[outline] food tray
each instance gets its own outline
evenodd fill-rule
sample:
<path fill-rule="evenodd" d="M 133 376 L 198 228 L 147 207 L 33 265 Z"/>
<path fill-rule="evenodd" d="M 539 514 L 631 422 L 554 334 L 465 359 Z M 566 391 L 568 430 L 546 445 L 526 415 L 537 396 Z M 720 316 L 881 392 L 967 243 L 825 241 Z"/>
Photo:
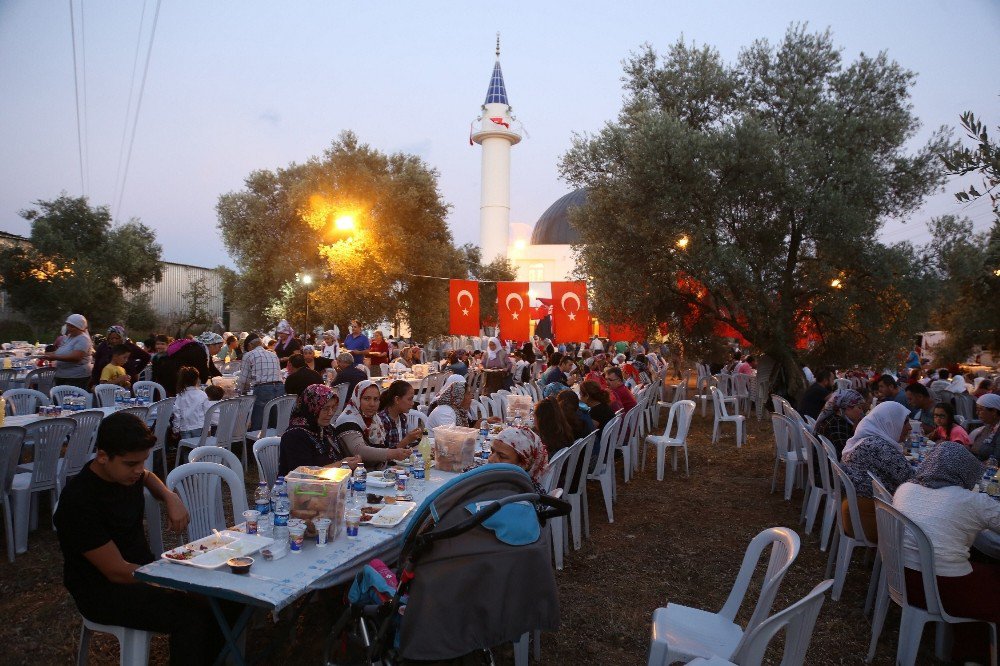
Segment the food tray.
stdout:
<path fill-rule="evenodd" d="M 366 479 L 366 484 L 372 486 L 379 488 L 389 488 L 395 486 L 395 480 L 386 480 L 383 476 L 383 472 L 369 472 Z"/>
<path fill-rule="evenodd" d="M 376 527 L 390 528 L 398 526 L 416 507 L 416 502 L 395 502 L 397 503 L 382 505 L 369 505 L 364 508 L 378 508 L 379 510 L 374 514 L 370 520 L 360 523 L 363 525 L 370 525 Z"/>
<path fill-rule="evenodd" d="M 214 534 L 167 551 L 162 554 L 161 558 L 173 563 L 182 564 L 207 569 L 213 569 L 223 565 L 231 558 L 236 557 L 250 555 L 273 543 L 273 539 L 257 535 L 249 535 L 239 532 L 224 531 L 216 535 Z M 178 555 L 186 552 L 199 553 L 192 556 L 188 559 L 177 559 L 170 555 Z"/>

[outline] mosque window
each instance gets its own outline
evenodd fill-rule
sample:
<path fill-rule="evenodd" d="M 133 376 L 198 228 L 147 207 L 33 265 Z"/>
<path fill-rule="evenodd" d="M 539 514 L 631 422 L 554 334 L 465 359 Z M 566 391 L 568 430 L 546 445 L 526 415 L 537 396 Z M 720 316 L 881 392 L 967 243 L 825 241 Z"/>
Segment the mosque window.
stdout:
<path fill-rule="evenodd" d="M 545 281 L 544 276 L 544 265 L 540 263 L 529 265 L 528 272 L 528 282 L 540 282 Z"/>

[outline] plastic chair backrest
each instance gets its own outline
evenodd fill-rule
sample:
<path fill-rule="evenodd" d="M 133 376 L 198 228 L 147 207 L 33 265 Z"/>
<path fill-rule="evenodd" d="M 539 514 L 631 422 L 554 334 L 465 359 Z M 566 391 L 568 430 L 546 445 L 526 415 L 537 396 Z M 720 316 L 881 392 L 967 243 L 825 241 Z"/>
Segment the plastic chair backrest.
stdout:
<path fill-rule="evenodd" d="M 337 392 L 339 400 L 337 409 L 334 418 L 340 415 L 347 406 L 349 384 L 347 382 L 335 385 L 333 387 Z"/>
<path fill-rule="evenodd" d="M 716 419 L 721 420 L 730 417 L 724 398 L 725 394 L 721 390 L 716 387 L 710 387 L 709 389 L 712 396 L 713 407 Z"/>
<path fill-rule="evenodd" d="M 26 439 L 34 442 L 34 456 L 32 470 L 31 486 L 54 487 L 57 481 L 57 462 L 61 456 L 63 446 L 71 436 L 78 424 L 72 418 L 49 418 L 33 422 L 26 425 Z"/>
<path fill-rule="evenodd" d="M 563 471 L 570 459 L 571 455 L 571 446 L 558 450 L 549 460 L 547 469 L 539 484 L 550 494 L 558 487 Z"/>
<path fill-rule="evenodd" d="M 478 420 L 489 416 L 488 410 L 477 400 L 473 400 L 470 404 L 470 409 L 469 409 L 472 420 Z"/>
<path fill-rule="evenodd" d="M 0 428 L 0 492 L 6 497 L 10 494 L 13 477 L 20 459 L 23 444 L 26 434 L 26 429 L 19 426 L 5 426 Z"/>
<path fill-rule="evenodd" d="M 911 520 L 884 500 L 874 499 L 879 539 L 878 548 L 882 561 L 890 598 L 902 607 L 909 605 L 907 600 L 904 553 L 904 534 L 907 530 L 916 544 L 919 556 L 926 608 L 927 612 L 948 619 L 952 617 L 943 611 L 936 580 L 932 546 L 924 531 Z"/>
<path fill-rule="evenodd" d="M 754 572 L 765 549 L 771 545 L 770 556 L 755 608 L 745 628 L 742 643 L 758 624 L 768 617 L 783 577 L 796 558 L 800 548 L 800 539 L 795 531 L 782 527 L 773 527 L 764 530 L 755 537 L 748 546 L 734 585 L 719 614 L 733 622 L 743 602 Z"/>
<path fill-rule="evenodd" d="M 840 460 L 835 447 L 825 435 L 818 435 L 818 438 L 822 445 L 826 454 L 828 463 L 832 461 L 839 463 Z M 831 481 L 833 480 L 831 471 Z"/>
<path fill-rule="evenodd" d="M 5 391 L 1 396 L 6 400 L 7 408 L 7 413 L 11 415 L 28 415 L 37 413 L 39 406 L 50 404 L 50 400 L 44 393 L 31 389 L 18 388 Z"/>
<path fill-rule="evenodd" d="M 593 447 L 595 444 L 597 431 L 596 430 L 573 443 L 576 450 L 576 457 L 570 470 L 573 476 L 566 484 L 565 495 L 574 495 L 579 494 L 585 491 L 585 479 L 590 460 Z"/>
<path fill-rule="evenodd" d="M 673 398 L 672 402 L 677 403 L 675 402 L 686 400 L 687 398 L 687 385 L 684 383 L 682 383 L 677 385 L 674 391 Z"/>
<path fill-rule="evenodd" d="M 144 501 L 145 499 L 144 511 L 149 537 L 149 546 L 153 555 L 158 558 L 164 551 L 162 533 L 162 526 L 159 503 L 154 499 L 148 489 L 144 489 Z"/>
<path fill-rule="evenodd" d="M 291 412 L 294 407 L 297 397 L 293 395 L 287 395 L 274 398 L 265 405 L 265 414 L 267 411 L 267 407 L 270 406 L 276 411 L 276 423 L 275 430 L 278 435 L 282 434 L 287 430 L 290 419 Z M 261 422 L 264 424 L 271 422 L 267 419 Z M 266 425 L 262 425 L 262 428 L 266 429 Z"/>
<path fill-rule="evenodd" d="M 62 481 L 79 473 L 94 451 L 98 429 L 104 417 L 104 413 L 99 410 L 85 410 L 74 413 L 71 417 L 76 423 L 76 427 L 66 449 L 62 472 Z"/>
<path fill-rule="evenodd" d="M 893 500 L 893 496 L 885 487 L 881 481 L 870 469 L 867 473 L 871 481 L 873 490 L 873 497 L 881 500 L 891 505 Z"/>
<path fill-rule="evenodd" d="M 789 419 L 776 412 L 771 414 L 773 433 L 774 431 L 776 457 L 784 459 L 791 450 L 790 427 Z"/>
<path fill-rule="evenodd" d="M 431 375 L 426 375 L 421 379 L 415 392 L 416 402 L 419 405 L 427 406 L 431 404 L 432 400 L 430 400 Z"/>
<path fill-rule="evenodd" d="M 86 400 L 85 406 L 89 408 L 91 406 L 93 395 L 87 391 L 78 387 L 70 385 L 55 386 L 49 391 L 49 395 L 53 404 L 58 405 L 62 405 L 65 397 L 70 395 L 80 397 Z"/>
<path fill-rule="evenodd" d="M 157 439 L 157 443 L 156 448 L 164 446 L 166 442 L 167 430 L 169 429 L 175 398 L 169 397 L 152 404 L 149 409 L 151 413 L 155 413 L 155 419 L 153 431 Z"/>
<path fill-rule="evenodd" d="M 602 432 L 599 443 L 599 450 L 597 464 L 594 470 L 594 475 L 599 475 L 603 474 L 608 466 L 613 464 L 615 447 L 618 437 L 619 432 L 623 426 L 623 420 L 621 416 L 615 416 L 606 424 Z"/>
<path fill-rule="evenodd" d="M 768 646 L 778 632 L 785 628 L 784 653 L 781 664 L 804 664 L 806 655 L 819 613 L 825 600 L 825 594 L 833 584 L 833 579 L 828 579 L 815 586 L 805 597 L 783 610 L 776 613 L 759 624 L 741 643 L 740 647 L 731 658 L 733 662 L 745 666 L 758 666 L 763 663 Z"/>
<path fill-rule="evenodd" d="M 389 372 L 389 363 L 380 363 L 379 365 L 380 371 L 380 375 L 383 377 L 388 376 Z"/>
<path fill-rule="evenodd" d="M 667 417 L 667 428 L 663 432 L 663 436 L 682 442 L 687 438 L 687 434 L 691 427 L 691 420 L 694 415 L 694 400 L 682 400 L 670 405 L 670 416 Z M 675 418 L 677 421 L 677 432 L 671 436 L 670 430 L 674 423 Z"/>
<path fill-rule="evenodd" d="M 234 429 L 231 438 L 231 443 L 244 445 L 255 401 L 253 396 L 248 395 L 234 398 L 239 401 L 239 408 L 234 425 Z"/>
<path fill-rule="evenodd" d="M 258 466 L 259 474 L 259 480 L 267 482 L 268 487 L 272 487 L 276 481 L 279 461 L 280 437 L 276 436 L 260 438 L 253 446 L 253 454 Z"/>
<path fill-rule="evenodd" d="M 147 419 L 148 415 L 148 406 L 136 406 L 132 407 L 128 407 L 117 411 L 124 413 L 131 414 L 137 417 L 145 423 Z"/>
<path fill-rule="evenodd" d="M 55 371 L 55 368 L 36 368 L 28 373 L 25 378 L 25 387 L 29 388 L 33 388 L 47 395 L 53 387 Z"/>
<path fill-rule="evenodd" d="M 12 369 L 0 369 L 0 391 L 4 391 L 9 390 L 16 379 L 17 378 L 18 370 Z"/>
<path fill-rule="evenodd" d="M 210 535 L 213 528 L 221 530 L 226 528 L 220 480 L 225 482 L 230 492 L 233 515 L 238 523 L 242 517 L 242 512 L 247 509 L 247 504 L 245 488 L 239 477 L 232 469 L 220 464 L 208 462 L 183 463 L 167 475 L 166 484 L 169 489 L 177 492 L 190 515 L 190 521 L 187 528 L 188 541 L 192 541 Z M 224 518 L 219 522 L 220 514 Z"/>
<path fill-rule="evenodd" d="M 212 462 L 224 465 L 234 471 L 243 482 L 244 477 L 242 463 L 236 455 L 227 449 L 217 446 L 203 446 L 192 450 L 189 455 L 188 462 Z"/>
<path fill-rule="evenodd" d="M 93 387 L 93 390 L 96 401 L 96 406 L 101 407 L 115 407 L 115 396 L 118 392 L 123 390 L 120 386 L 113 384 L 100 384 Z"/>
<path fill-rule="evenodd" d="M 841 503 L 845 498 L 848 502 L 849 515 L 853 529 L 854 539 L 863 543 L 872 543 L 865 533 L 858 506 L 856 490 L 852 481 L 840 464 L 831 460 L 830 465 L 833 471 L 834 491 L 834 505 Z M 843 521 L 842 512 L 837 512 L 838 521 Z"/>
<path fill-rule="evenodd" d="M 832 492 L 832 483 L 828 457 L 824 445 L 810 432 L 803 428 L 802 431 L 803 440 L 806 446 L 807 452 L 811 454 L 810 459 L 814 468 L 809 472 L 818 471 L 823 489 L 827 492 Z"/>
<path fill-rule="evenodd" d="M 206 439 L 210 436 L 213 418 L 216 413 L 218 414 L 218 423 L 216 427 L 215 438 L 216 443 L 226 447 L 231 446 L 237 426 L 236 420 L 242 410 L 241 398 L 233 398 L 220 401 L 208 408 L 205 414 L 199 446 L 204 445 Z"/>
<path fill-rule="evenodd" d="M 427 416 L 418 410 L 412 409 L 407 412 L 407 428 L 410 430 L 419 427 L 426 429 L 427 425 Z"/>
<path fill-rule="evenodd" d="M 622 424 L 619 430 L 617 439 L 615 443 L 615 448 L 619 449 L 630 444 L 631 440 L 635 438 L 637 434 L 637 427 L 638 421 L 641 411 L 637 405 L 627 412 L 622 419 Z"/>
<path fill-rule="evenodd" d="M 132 386 L 133 394 L 138 396 L 140 390 L 150 390 L 149 397 L 151 402 L 156 402 L 166 398 L 167 397 L 167 393 L 164 387 L 159 383 L 152 381 L 138 381 Z"/>
<path fill-rule="evenodd" d="M 771 397 L 773 408 L 774 413 L 781 415 L 783 414 L 784 405 L 781 397 L 775 394 L 772 394 Z"/>

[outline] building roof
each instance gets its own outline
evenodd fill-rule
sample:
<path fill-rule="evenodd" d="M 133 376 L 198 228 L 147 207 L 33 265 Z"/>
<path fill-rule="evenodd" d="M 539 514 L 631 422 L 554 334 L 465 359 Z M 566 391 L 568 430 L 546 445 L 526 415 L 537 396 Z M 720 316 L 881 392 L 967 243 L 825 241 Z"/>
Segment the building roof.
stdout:
<path fill-rule="evenodd" d="M 507 94 L 499 60 L 497 58 L 491 77 L 484 104 L 499 103 L 509 105 Z"/>
<path fill-rule="evenodd" d="M 531 245 L 568 245 L 580 243 L 581 239 L 579 233 L 569 222 L 569 209 L 576 206 L 585 205 L 587 200 L 587 189 L 578 189 L 557 199 L 540 217 L 534 227 L 531 238 Z"/>

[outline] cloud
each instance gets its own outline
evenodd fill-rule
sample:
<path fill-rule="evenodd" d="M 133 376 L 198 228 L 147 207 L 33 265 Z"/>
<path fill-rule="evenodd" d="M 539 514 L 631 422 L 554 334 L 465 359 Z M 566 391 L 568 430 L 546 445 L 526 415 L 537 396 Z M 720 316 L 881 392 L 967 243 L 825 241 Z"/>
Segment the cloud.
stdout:
<path fill-rule="evenodd" d="M 258 119 L 275 127 L 279 125 L 282 119 L 281 115 L 277 112 L 268 108 L 258 116 Z"/>

